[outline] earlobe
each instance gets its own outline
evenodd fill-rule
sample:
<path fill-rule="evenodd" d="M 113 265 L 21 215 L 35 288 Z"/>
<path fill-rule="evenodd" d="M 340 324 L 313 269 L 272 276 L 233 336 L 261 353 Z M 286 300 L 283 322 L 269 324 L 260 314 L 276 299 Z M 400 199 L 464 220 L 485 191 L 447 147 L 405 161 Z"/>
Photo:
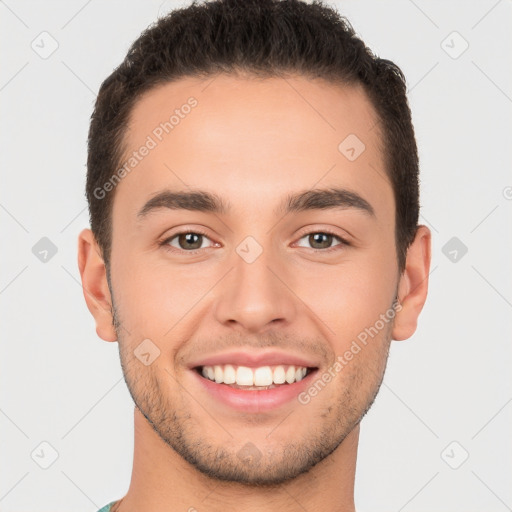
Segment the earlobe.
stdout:
<path fill-rule="evenodd" d="M 426 300 L 428 289 L 428 281 L 430 268 L 431 254 L 431 233 L 428 227 L 420 225 L 417 229 L 416 235 L 407 252 L 406 265 L 399 282 L 398 293 L 398 298 L 400 303 L 400 307 L 396 315 L 392 335 L 393 340 L 403 340 L 407 339 L 413 335 L 417 327 L 417 321 Z"/>
<path fill-rule="evenodd" d="M 93 234 L 90 229 L 85 229 L 80 232 L 78 239 L 78 264 L 81 278 L 84 297 L 88 308 L 95 320 L 96 324 L 96 331 L 99 337 L 106 341 L 117 341 L 117 336 L 113 324 L 111 297 L 106 276 L 106 268 L 99 247 Z"/>

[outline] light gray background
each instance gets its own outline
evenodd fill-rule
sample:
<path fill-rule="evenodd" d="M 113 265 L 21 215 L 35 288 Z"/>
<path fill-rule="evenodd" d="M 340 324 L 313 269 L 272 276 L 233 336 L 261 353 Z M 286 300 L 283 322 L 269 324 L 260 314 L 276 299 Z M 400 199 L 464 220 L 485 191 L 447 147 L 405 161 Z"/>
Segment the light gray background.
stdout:
<path fill-rule="evenodd" d="M 433 256 L 429 296 L 413 338 L 392 344 L 387 372 L 378 398 L 362 424 L 356 480 L 356 504 L 359 512 L 458 511 L 501 512 L 512 508 L 511 378 L 512 244 L 511 114 L 512 110 L 511 0 L 439 2 L 403 0 L 330 2 L 349 18 L 359 35 L 379 55 L 397 62 L 407 77 L 422 169 L 422 219 L 433 231 Z M 132 41 L 160 14 L 182 4 L 176 2 L 79 0 L 55 2 L 0 0 L 0 35 L 1 168 L 0 215 L 2 234 L 0 293 L 2 337 L 0 363 L 0 511 L 92 512 L 127 492 L 131 474 L 133 449 L 133 404 L 123 381 L 116 344 L 100 340 L 83 298 L 77 263 L 77 234 L 89 224 L 84 193 L 87 130 L 95 96 L 102 80 L 120 63 Z M 45 236 L 58 248 L 56 254 L 43 263 L 31 249 Z M 59 43 L 56 51 L 44 60 L 30 45 L 52 48 L 45 30 Z M 467 254 L 453 253 L 453 247 L 442 248 L 454 236 L 468 248 Z M 59 457 L 46 470 L 39 466 L 50 463 L 54 449 Z M 193 505 L 201 512 L 207 509 L 199 501 Z"/>

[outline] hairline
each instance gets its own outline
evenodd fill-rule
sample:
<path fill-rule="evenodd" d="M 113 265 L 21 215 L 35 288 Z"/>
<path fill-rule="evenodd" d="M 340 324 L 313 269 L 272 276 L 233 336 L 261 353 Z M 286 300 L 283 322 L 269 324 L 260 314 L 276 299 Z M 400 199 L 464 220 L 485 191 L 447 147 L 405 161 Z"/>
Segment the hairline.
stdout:
<path fill-rule="evenodd" d="M 386 179 L 392 191 L 394 207 L 394 242 L 398 269 L 401 270 L 398 224 L 398 211 L 397 197 L 391 171 L 392 158 L 389 150 L 387 150 L 389 137 L 388 130 L 382 128 L 383 120 L 371 96 L 368 92 L 364 83 L 360 80 L 333 74 L 319 75 L 307 71 L 278 69 L 256 69 L 234 66 L 229 70 L 200 71 L 193 73 L 188 73 L 168 79 L 162 77 L 154 83 L 147 82 L 145 87 L 130 97 L 124 107 L 129 110 L 125 113 L 126 119 L 118 133 L 118 156 L 113 167 L 114 171 L 118 168 L 127 157 L 129 147 L 127 134 L 133 122 L 133 117 L 136 106 L 150 94 L 173 83 L 192 79 L 196 79 L 199 83 L 220 76 L 234 77 L 235 79 L 261 81 L 274 78 L 304 78 L 311 81 L 317 81 L 333 87 L 358 89 L 363 92 L 370 106 L 375 123 L 371 130 L 376 130 L 376 146 L 382 161 Z M 111 190 L 108 194 L 108 200 L 105 223 L 105 227 L 108 231 L 108 254 L 103 255 L 105 263 L 109 265 L 111 260 L 113 236 L 113 208 L 118 186 Z M 404 261 L 402 266 L 406 266 Z"/>

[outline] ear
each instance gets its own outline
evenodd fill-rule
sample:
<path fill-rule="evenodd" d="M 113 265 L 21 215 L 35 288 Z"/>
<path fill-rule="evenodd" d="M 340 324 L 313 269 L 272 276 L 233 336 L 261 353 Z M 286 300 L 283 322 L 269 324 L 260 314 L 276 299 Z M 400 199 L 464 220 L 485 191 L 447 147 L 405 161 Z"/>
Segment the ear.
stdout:
<path fill-rule="evenodd" d="M 398 298 L 401 306 L 398 307 L 392 334 L 393 340 L 403 340 L 407 339 L 413 335 L 417 327 L 417 320 L 426 300 L 428 288 L 428 284 L 431 256 L 431 233 L 428 227 L 421 225 L 417 228 L 415 237 L 407 252 L 405 268 L 399 280 L 398 293 Z"/>
<path fill-rule="evenodd" d="M 92 232 L 90 229 L 85 229 L 80 232 L 78 239 L 78 264 L 81 277 L 83 292 L 86 303 L 89 310 L 95 319 L 96 325 L 96 332 L 99 337 L 106 341 L 117 341 L 117 336 L 113 324 L 111 297 L 106 275 L 106 268 L 100 249 Z"/>

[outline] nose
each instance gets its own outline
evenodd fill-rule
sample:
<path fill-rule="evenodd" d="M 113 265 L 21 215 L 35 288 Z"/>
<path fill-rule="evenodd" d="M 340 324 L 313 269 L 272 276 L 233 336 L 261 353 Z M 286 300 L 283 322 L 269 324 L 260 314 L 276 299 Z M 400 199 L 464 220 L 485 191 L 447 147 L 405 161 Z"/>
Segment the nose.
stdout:
<path fill-rule="evenodd" d="M 283 265 L 270 255 L 270 250 L 264 250 L 257 259 L 251 262 L 247 261 L 238 254 L 234 254 L 233 261 L 234 268 L 223 281 L 223 286 L 219 293 L 215 307 L 215 314 L 217 321 L 229 327 L 235 327 L 247 332 L 260 333 L 281 323 L 283 327 L 292 324 L 297 313 L 297 299 L 287 283 L 290 275 L 282 269 Z"/>

